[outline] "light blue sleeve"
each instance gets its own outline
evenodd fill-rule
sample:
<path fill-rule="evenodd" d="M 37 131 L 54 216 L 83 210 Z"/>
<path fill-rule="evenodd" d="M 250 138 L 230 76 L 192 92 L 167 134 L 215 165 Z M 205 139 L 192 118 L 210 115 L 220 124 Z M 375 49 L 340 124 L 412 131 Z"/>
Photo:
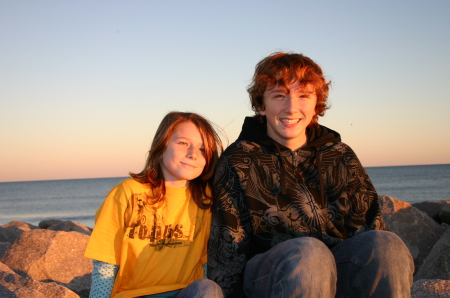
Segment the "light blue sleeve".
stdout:
<path fill-rule="evenodd" d="M 93 262 L 94 268 L 92 274 L 92 283 L 89 298 L 110 298 L 111 294 L 115 280 L 115 278 L 119 268 L 119 265 L 115 265 L 95 260 Z"/>
<path fill-rule="evenodd" d="M 207 263 L 203 265 L 204 273 L 204 278 L 207 279 Z"/>

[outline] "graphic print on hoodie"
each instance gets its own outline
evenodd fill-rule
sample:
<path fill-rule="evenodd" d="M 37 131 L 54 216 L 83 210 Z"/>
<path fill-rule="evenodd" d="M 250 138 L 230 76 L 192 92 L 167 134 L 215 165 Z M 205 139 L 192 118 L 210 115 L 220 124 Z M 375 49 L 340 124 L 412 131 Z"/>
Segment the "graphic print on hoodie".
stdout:
<path fill-rule="evenodd" d="M 219 283 L 227 294 L 237 298 L 242 294 L 243 276 L 246 261 L 258 253 L 263 253 L 279 243 L 292 238 L 307 236 L 318 238 L 330 248 L 361 231 L 375 229 L 386 229 L 382 220 L 377 194 L 369 178 L 352 149 L 341 141 L 339 133 L 320 125 L 307 128 L 308 144 L 295 152 L 283 146 L 267 136 L 265 124 L 258 123 L 253 117 L 247 117 L 238 140 L 228 147 L 220 159 L 214 183 L 217 196 L 213 209 L 213 220 L 208 249 L 208 277 Z"/>

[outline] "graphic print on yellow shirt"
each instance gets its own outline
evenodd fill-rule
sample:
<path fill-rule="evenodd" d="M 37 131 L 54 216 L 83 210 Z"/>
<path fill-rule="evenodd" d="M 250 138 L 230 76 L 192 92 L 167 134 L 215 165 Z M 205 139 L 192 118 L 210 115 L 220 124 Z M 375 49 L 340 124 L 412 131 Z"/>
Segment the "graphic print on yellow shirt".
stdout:
<path fill-rule="evenodd" d="M 191 220 L 196 217 L 197 208 L 189 208 L 190 198 L 185 196 L 175 196 L 165 201 L 162 207 L 158 208 L 148 204 L 146 198 L 146 194 L 133 194 L 131 205 L 131 216 L 130 221 L 127 227 L 127 236 L 131 239 L 137 239 L 148 241 L 150 246 L 159 251 L 167 247 L 175 248 L 182 246 L 187 246 L 193 239 L 193 229 L 196 225 Z"/>

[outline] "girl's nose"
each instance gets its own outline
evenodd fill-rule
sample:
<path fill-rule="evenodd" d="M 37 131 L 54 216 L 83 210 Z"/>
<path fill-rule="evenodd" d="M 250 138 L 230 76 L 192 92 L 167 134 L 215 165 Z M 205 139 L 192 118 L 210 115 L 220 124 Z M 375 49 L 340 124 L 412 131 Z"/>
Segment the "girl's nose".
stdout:
<path fill-rule="evenodd" d="M 191 145 L 191 147 L 189 147 L 187 154 L 187 158 L 191 159 L 195 159 L 196 157 L 196 152 L 195 147 L 194 149 Z"/>

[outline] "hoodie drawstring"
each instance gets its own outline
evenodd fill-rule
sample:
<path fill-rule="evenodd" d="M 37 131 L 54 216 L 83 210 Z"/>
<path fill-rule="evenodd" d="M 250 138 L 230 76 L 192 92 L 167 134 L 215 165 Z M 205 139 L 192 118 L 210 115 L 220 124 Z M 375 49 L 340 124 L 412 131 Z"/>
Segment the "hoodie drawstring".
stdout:
<path fill-rule="evenodd" d="M 322 208 L 326 208 L 327 207 L 325 195 L 324 190 L 324 184 L 321 171 L 321 161 L 319 152 L 317 148 L 315 147 L 313 147 L 316 160 L 317 168 L 319 179 L 320 193 L 320 197 L 321 201 L 319 202 L 318 202 L 320 207 Z"/>
<path fill-rule="evenodd" d="M 286 194 L 285 185 L 285 167 L 282 158 L 281 151 L 277 142 L 272 142 L 274 143 L 278 153 L 278 157 L 280 164 L 280 176 L 281 192 L 284 196 Z"/>

